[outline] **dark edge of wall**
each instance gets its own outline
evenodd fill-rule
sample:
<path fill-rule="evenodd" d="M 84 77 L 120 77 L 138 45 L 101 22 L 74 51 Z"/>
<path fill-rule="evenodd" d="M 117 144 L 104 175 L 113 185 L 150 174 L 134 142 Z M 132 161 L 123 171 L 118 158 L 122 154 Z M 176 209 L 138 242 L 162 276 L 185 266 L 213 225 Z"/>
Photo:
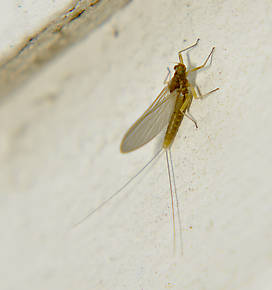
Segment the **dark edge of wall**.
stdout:
<path fill-rule="evenodd" d="M 0 102 L 4 101 L 8 94 L 16 89 L 30 78 L 33 74 L 39 70 L 62 51 L 74 43 L 83 38 L 108 19 L 116 12 L 133 0 L 117 0 L 113 1 L 109 0 L 83 1 L 79 1 L 69 9 L 57 16 L 56 19 L 47 24 L 38 32 L 25 40 L 15 52 L 0 63 Z"/>

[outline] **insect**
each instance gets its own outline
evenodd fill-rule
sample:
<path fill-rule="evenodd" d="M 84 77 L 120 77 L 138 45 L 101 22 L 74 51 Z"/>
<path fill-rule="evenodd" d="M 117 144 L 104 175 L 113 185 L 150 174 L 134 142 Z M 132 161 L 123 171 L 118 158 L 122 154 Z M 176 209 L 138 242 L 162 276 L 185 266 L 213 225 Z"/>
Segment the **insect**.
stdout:
<path fill-rule="evenodd" d="M 193 85 L 187 79 L 187 75 L 204 67 L 213 53 L 214 47 L 202 65 L 187 71 L 186 67 L 183 60 L 182 53 L 187 50 L 197 45 L 199 41 L 199 38 L 195 44 L 182 50 L 178 53 L 179 59 L 179 63 L 174 66 L 174 75 L 163 89 L 159 95 L 149 107 L 142 115 L 128 130 L 122 140 L 120 148 L 122 153 L 127 153 L 136 150 L 150 141 L 156 136 L 168 125 L 164 138 L 162 147 L 165 151 L 166 155 L 168 175 L 169 179 L 171 198 L 173 224 L 174 240 L 174 248 L 175 246 L 175 222 L 174 199 L 175 197 L 177 212 L 178 210 L 179 223 L 180 225 L 180 214 L 177 196 L 176 195 L 175 180 L 171 153 L 170 149 L 184 117 L 185 116 L 192 120 L 197 128 L 197 123 L 190 114 L 189 111 L 193 98 L 199 98 Z M 217 88 L 207 93 L 209 94 L 219 89 Z"/>
<path fill-rule="evenodd" d="M 201 98 L 203 95 L 198 96 L 195 90 L 194 85 L 189 82 L 187 77 L 191 73 L 203 68 L 211 57 L 214 51 L 214 46 L 203 64 L 194 68 L 187 70 L 183 60 L 182 53 L 187 50 L 192 48 L 198 44 L 199 38 L 196 43 L 178 52 L 179 61 L 174 67 L 174 76 L 168 81 L 163 89 L 158 96 L 137 121 L 128 129 L 121 142 L 120 149 L 121 153 L 129 153 L 141 147 L 152 140 L 156 136 L 167 126 L 161 150 L 134 176 L 116 192 L 112 195 L 99 206 L 87 215 L 84 220 L 103 206 L 120 192 L 152 162 L 161 152 L 164 148 L 166 154 L 167 166 L 171 197 L 172 215 L 174 243 L 174 250 L 175 248 L 176 232 L 175 223 L 176 225 L 174 205 L 175 203 L 178 215 L 178 222 L 181 236 L 181 220 L 178 200 L 176 190 L 174 171 L 171 153 L 171 147 L 182 121 L 185 116 L 194 122 L 197 128 L 197 123 L 191 115 L 189 111 L 193 98 Z M 220 88 L 216 88 L 205 95 L 209 94 L 218 90 Z M 170 71 L 168 67 L 168 73 L 170 76 Z"/>

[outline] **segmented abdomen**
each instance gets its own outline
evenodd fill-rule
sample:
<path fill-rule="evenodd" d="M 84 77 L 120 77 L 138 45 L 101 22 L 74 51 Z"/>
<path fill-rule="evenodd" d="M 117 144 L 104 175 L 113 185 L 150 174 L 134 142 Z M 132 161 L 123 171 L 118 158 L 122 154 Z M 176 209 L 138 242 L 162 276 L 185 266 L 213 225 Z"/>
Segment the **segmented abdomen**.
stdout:
<path fill-rule="evenodd" d="M 184 96 L 178 96 L 176 101 L 175 108 L 173 112 L 165 135 L 163 144 L 163 148 L 166 149 L 172 144 L 177 133 L 184 116 L 184 115 L 180 110 L 184 102 L 185 98 Z"/>

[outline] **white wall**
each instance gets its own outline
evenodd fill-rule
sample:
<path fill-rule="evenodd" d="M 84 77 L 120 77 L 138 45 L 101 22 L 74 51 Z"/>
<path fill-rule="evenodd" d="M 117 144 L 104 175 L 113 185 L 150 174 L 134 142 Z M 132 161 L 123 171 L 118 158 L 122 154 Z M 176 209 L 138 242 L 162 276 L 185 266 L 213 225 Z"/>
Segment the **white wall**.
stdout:
<path fill-rule="evenodd" d="M 15 49 L 26 37 L 36 33 L 39 29 L 49 21 L 54 19 L 55 15 L 60 12 L 66 7 L 74 1 L 70 0 L 53 0 L 49 1 L 39 0 L 27 0 L 7 1 L 1 0 L 0 3 L 1 7 L 0 12 L 0 24 L 1 22 L 0 31 L 0 55 L 2 59 L 4 55 L 9 55 L 13 49 Z"/>
<path fill-rule="evenodd" d="M 93 33 L 64 53 L 3 102 L 0 107 L 0 139 L 1 227 L 0 257 L 1 289 L 223 289 L 271 289 L 272 266 L 271 255 L 272 246 L 271 183 L 271 88 L 272 63 L 271 58 L 271 3 L 267 1 L 156 1 L 134 1 Z M 123 184 L 154 155 L 154 144 L 147 145 L 140 150 L 127 155 L 119 154 L 119 144 L 125 131 L 162 89 L 168 66 L 172 68 L 179 50 L 194 42 L 199 37 L 202 41 L 189 53 L 192 63 L 200 64 L 208 54 L 212 46 L 216 46 L 212 65 L 198 74 L 197 82 L 203 93 L 218 86 L 220 90 L 202 101 L 195 100 L 190 111 L 198 121 L 199 129 L 195 129 L 191 121 L 185 118 L 172 150 L 174 159 L 177 188 L 182 209 L 183 256 L 173 254 L 170 196 L 164 155 L 117 198 L 78 227 L 71 227 Z"/>

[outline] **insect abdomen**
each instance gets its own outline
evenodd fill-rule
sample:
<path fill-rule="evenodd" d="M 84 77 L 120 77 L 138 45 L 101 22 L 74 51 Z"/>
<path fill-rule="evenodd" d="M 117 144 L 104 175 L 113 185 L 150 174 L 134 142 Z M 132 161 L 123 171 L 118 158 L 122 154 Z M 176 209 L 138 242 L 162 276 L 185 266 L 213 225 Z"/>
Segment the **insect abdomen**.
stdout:
<path fill-rule="evenodd" d="M 176 135 L 180 126 L 181 122 L 183 119 L 184 115 L 180 110 L 181 107 L 184 101 L 184 97 L 180 98 L 179 96 L 176 101 L 174 112 L 173 112 L 164 138 L 163 147 L 165 149 L 169 147 L 172 143 L 173 142 Z"/>

